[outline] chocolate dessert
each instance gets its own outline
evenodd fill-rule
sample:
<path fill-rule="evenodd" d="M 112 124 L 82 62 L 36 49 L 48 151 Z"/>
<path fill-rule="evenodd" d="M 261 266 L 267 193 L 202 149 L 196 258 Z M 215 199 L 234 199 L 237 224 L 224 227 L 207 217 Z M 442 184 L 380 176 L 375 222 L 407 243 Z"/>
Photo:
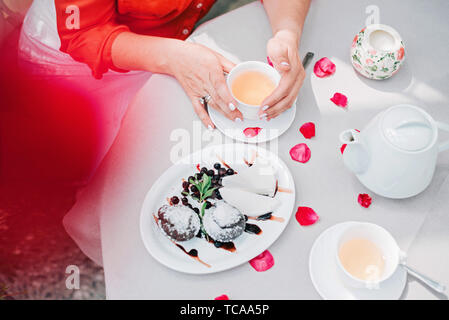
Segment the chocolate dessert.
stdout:
<path fill-rule="evenodd" d="M 200 229 L 200 220 L 197 214 L 193 211 L 187 207 L 180 205 L 168 206 L 170 205 L 163 205 L 158 211 L 158 222 L 160 226 L 166 235 L 171 239 L 175 241 L 186 241 L 191 239 L 197 235 Z"/>
<path fill-rule="evenodd" d="M 203 217 L 203 225 L 205 230 L 210 237 L 217 241 L 226 243 L 231 241 L 238 237 L 244 232 L 246 223 L 244 215 L 239 210 L 223 201 L 217 201 L 210 209 L 206 211 Z"/>

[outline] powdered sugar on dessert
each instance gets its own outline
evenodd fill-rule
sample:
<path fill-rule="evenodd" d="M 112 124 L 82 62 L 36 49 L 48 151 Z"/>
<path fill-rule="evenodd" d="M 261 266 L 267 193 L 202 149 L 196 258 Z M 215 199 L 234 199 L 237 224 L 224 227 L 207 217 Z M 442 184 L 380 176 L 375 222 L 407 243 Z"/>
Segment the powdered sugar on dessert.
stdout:
<path fill-rule="evenodd" d="M 222 228 L 232 226 L 239 222 L 241 220 L 242 214 L 235 208 L 229 205 L 222 201 L 218 201 L 215 205 L 214 218 L 213 218 L 216 223 Z"/>
<path fill-rule="evenodd" d="M 166 206 L 161 207 L 158 213 L 159 217 L 159 223 L 162 228 L 168 236 L 174 240 L 182 241 L 193 237 L 199 232 L 200 228 L 200 221 L 197 215 L 193 211 L 188 208 L 181 206 Z"/>
<path fill-rule="evenodd" d="M 227 242 L 231 241 L 239 236 L 243 233 L 245 226 L 245 220 L 243 214 L 238 210 L 223 201 L 218 201 L 212 209 L 207 210 L 203 218 L 203 225 L 207 233 L 215 240 L 223 242 Z"/>

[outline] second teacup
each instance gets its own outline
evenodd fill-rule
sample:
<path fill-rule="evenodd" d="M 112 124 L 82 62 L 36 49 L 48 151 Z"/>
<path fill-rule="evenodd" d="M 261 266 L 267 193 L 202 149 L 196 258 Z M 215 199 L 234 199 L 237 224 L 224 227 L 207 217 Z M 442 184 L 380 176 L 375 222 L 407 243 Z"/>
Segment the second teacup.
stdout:
<path fill-rule="evenodd" d="M 375 224 L 361 222 L 357 222 L 349 226 L 340 235 L 337 242 L 337 250 L 336 254 L 337 266 L 340 276 L 344 284 L 349 287 L 374 289 L 379 288 L 380 284 L 388 279 L 394 274 L 398 267 L 402 258 L 402 254 L 395 240 L 387 230 Z"/>

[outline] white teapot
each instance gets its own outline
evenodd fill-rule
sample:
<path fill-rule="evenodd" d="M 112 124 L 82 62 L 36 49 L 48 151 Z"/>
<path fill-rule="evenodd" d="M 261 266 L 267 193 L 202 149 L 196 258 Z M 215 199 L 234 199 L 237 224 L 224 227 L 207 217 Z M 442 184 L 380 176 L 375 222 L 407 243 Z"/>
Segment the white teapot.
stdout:
<path fill-rule="evenodd" d="M 413 196 L 421 192 L 430 184 L 435 170 L 438 152 L 449 149 L 449 141 L 438 144 L 438 128 L 449 132 L 449 125 L 434 121 L 430 115 L 420 108 L 410 105 L 403 104 L 391 107 L 377 115 L 361 132 L 357 130 L 346 130 L 340 134 L 340 140 L 347 145 L 343 153 L 343 159 L 344 163 L 368 189 L 382 196 L 390 198 L 405 198 Z"/>

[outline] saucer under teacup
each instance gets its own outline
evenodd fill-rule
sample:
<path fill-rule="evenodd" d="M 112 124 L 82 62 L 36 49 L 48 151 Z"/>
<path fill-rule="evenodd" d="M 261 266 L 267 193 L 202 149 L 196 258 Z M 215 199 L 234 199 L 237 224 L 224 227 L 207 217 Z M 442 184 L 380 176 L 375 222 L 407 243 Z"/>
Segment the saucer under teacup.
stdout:
<path fill-rule="evenodd" d="M 310 252 L 309 259 L 309 271 L 312 282 L 316 290 L 323 299 L 336 300 L 395 300 L 400 298 L 405 287 L 407 277 L 407 273 L 404 268 L 399 267 L 391 277 L 381 283 L 379 289 L 356 288 L 345 286 L 338 272 L 337 262 L 335 256 L 338 240 L 342 232 L 348 227 L 357 223 L 355 222 L 343 222 L 335 225 L 325 230 L 315 241 Z"/>
<path fill-rule="evenodd" d="M 296 114 L 296 104 L 297 100 L 295 100 L 292 107 L 281 114 L 277 117 L 269 121 L 263 120 L 252 120 L 248 119 L 238 122 L 232 121 L 213 108 L 208 107 L 208 111 L 211 119 L 217 128 L 219 130 L 226 136 L 239 141 L 251 143 L 260 143 L 272 140 L 277 138 L 285 132 L 292 124 Z M 246 137 L 242 130 L 249 128 L 253 128 L 256 127 L 263 129 L 254 137 Z"/>

